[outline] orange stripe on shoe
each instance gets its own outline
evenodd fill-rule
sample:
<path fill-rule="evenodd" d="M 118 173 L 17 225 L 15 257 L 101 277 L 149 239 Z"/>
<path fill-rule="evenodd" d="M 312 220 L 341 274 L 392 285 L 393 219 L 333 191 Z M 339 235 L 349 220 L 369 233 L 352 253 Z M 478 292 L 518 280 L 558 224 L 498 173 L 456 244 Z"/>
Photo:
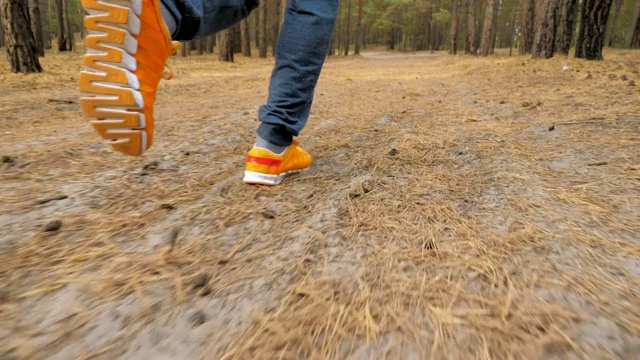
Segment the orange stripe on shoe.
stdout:
<path fill-rule="evenodd" d="M 247 162 L 260 165 L 275 166 L 279 166 L 283 160 L 279 159 L 267 158 L 263 157 L 247 156 Z"/>

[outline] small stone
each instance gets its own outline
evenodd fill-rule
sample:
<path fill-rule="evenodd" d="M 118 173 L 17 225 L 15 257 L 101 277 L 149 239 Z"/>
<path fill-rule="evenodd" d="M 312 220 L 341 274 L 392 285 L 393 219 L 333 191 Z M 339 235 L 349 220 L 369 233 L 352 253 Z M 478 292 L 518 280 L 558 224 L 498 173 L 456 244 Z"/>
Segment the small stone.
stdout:
<path fill-rule="evenodd" d="M 397 149 L 394 148 L 390 150 L 389 153 L 390 156 L 396 156 L 398 153 Z"/>
<path fill-rule="evenodd" d="M 12 157 L 7 155 L 3 155 L 2 158 L 2 163 L 7 164 L 15 164 L 15 159 Z"/>
<path fill-rule="evenodd" d="M 208 286 L 204 286 L 206 287 L 203 287 L 199 294 L 202 297 L 209 296 L 207 295 L 211 294 L 211 290 Z"/>
<path fill-rule="evenodd" d="M 171 204 L 165 203 L 164 203 L 160 205 L 160 208 L 164 210 L 168 210 L 168 211 L 176 209 L 175 208 L 175 206 Z"/>
<path fill-rule="evenodd" d="M 526 108 L 526 107 L 530 107 L 532 104 L 528 101 L 523 101 L 521 105 Z"/>
<path fill-rule="evenodd" d="M 498 103 L 500 104 L 504 104 L 507 102 L 503 100 L 502 100 Z"/>
<path fill-rule="evenodd" d="M 551 125 L 548 129 L 548 131 L 554 131 L 555 129 L 555 125 Z"/>
<path fill-rule="evenodd" d="M 206 317 L 205 313 L 201 310 L 198 310 L 193 313 L 189 318 L 189 320 L 193 328 L 195 328 L 205 323 L 206 321 Z"/>
<path fill-rule="evenodd" d="M 593 79 L 593 75 L 590 73 L 588 73 L 585 78 L 585 79 L 590 80 L 588 79 Z"/>
<path fill-rule="evenodd" d="M 625 81 L 629 80 L 628 79 L 627 75 L 622 75 L 620 78 L 620 80 Z"/>
<path fill-rule="evenodd" d="M 273 219 L 275 218 L 277 214 L 272 210 L 266 209 L 268 210 L 266 210 L 262 212 L 262 216 L 267 219 Z"/>
<path fill-rule="evenodd" d="M 609 74 L 608 77 L 609 80 L 614 81 L 612 80 L 616 80 L 618 79 L 617 75 L 613 74 Z"/>
<path fill-rule="evenodd" d="M 365 175 L 363 176 L 357 177 L 352 180 L 350 186 L 349 195 L 351 198 L 355 198 L 361 196 L 370 192 L 373 190 L 374 182 L 372 175 Z"/>
<path fill-rule="evenodd" d="M 153 161 L 143 166 L 143 170 L 157 170 L 159 165 L 158 161 Z"/>
<path fill-rule="evenodd" d="M 202 272 L 197 275 L 196 276 L 193 281 L 192 286 L 193 289 L 202 288 L 206 286 L 210 279 L 210 275 L 206 272 Z"/>
<path fill-rule="evenodd" d="M 62 224 L 62 221 L 58 220 L 54 220 L 49 222 L 44 226 L 44 231 L 47 232 L 53 232 L 57 231 L 61 228 Z"/>
<path fill-rule="evenodd" d="M 631 80 L 630 81 L 629 79 L 628 86 L 634 86 L 636 85 L 635 81 Z"/>

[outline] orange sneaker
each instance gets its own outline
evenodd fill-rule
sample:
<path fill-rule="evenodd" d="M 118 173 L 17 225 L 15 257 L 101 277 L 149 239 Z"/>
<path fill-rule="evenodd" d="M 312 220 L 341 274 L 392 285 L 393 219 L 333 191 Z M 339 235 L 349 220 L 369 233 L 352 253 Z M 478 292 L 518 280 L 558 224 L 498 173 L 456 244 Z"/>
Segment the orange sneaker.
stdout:
<path fill-rule="evenodd" d="M 243 182 L 247 184 L 274 185 L 280 184 L 287 176 L 304 171 L 308 170 L 312 161 L 312 156 L 299 146 L 297 141 L 293 141 L 295 142 L 284 150 L 283 154 L 276 154 L 264 148 L 254 147 L 249 153 L 246 160 L 246 168 Z"/>
<path fill-rule="evenodd" d="M 82 5 L 87 13 L 83 21 L 89 33 L 85 39 L 86 51 L 83 60 L 84 67 L 80 74 L 79 85 L 80 90 L 87 95 L 80 100 L 84 116 L 89 119 L 95 130 L 117 150 L 127 155 L 136 156 L 142 155 L 152 145 L 154 125 L 153 109 L 158 83 L 163 76 L 166 59 L 177 51 L 178 45 L 173 43 L 161 15 L 159 0 L 82 0 Z"/>

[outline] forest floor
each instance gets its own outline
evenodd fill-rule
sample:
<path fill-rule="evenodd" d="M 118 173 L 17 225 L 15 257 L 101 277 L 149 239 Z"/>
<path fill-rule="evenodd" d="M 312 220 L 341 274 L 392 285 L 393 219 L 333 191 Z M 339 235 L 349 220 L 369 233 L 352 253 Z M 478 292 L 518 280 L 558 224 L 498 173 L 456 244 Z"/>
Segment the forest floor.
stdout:
<path fill-rule="evenodd" d="M 601 63 L 567 58 L 540 60 L 500 54 L 487 58 L 400 54 L 329 58 L 323 71 L 309 123 L 299 140 L 315 157 L 312 169 L 273 188 L 242 185 L 244 158 L 254 139 L 257 109 L 264 101 L 273 60 L 238 58 L 234 64 L 216 62 L 213 55 L 169 59 L 176 78 L 161 83 L 156 107 L 157 129 L 154 146 L 141 158 L 125 157 L 107 147 L 80 114 L 76 87 L 81 54 L 49 54 L 42 60 L 46 73 L 31 75 L 10 74 L 4 57 L 0 65 L 0 359 L 295 359 L 446 358 L 633 359 L 640 351 L 640 51 L 607 51 Z"/>

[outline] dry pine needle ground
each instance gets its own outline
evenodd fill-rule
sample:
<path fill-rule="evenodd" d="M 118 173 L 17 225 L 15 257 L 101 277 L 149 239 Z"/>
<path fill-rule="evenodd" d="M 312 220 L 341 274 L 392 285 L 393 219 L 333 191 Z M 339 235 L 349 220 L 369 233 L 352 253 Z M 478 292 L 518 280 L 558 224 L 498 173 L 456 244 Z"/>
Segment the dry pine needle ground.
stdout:
<path fill-rule="evenodd" d="M 45 74 L 9 75 L 6 62 L 0 63 L 0 195 L 0 357 L 22 359 L 154 358 L 215 359 L 523 358 L 632 358 L 640 352 L 640 86 L 640 52 L 608 51 L 602 63 L 558 58 L 545 61 L 499 55 L 485 58 L 367 53 L 365 57 L 331 58 L 324 69 L 309 124 L 300 138 L 316 159 L 311 171 L 274 188 L 242 186 L 243 156 L 252 144 L 257 106 L 264 102 L 272 61 L 241 58 L 234 64 L 217 63 L 209 56 L 170 59 L 177 75 L 159 89 L 157 141 L 143 158 L 125 158 L 105 147 L 80 115 L 76 88 L 79 54 L 48 54 L 43 60 Z"/>

